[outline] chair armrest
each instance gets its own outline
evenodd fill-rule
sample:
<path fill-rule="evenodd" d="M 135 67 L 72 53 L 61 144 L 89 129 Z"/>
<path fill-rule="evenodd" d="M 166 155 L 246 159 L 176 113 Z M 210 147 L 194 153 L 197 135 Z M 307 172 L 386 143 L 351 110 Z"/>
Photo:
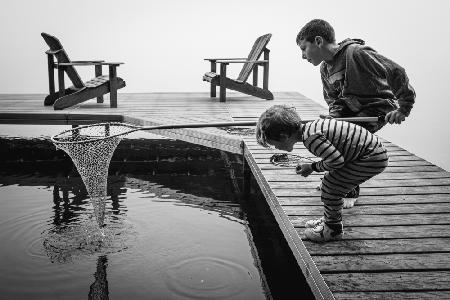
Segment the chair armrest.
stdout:
<path fill-rule="evenodd" d="M 263 64 L 269 62 L 268 60 L 230 60 L 226 59 L 224 60 L 218 60 L 215 62 L 220 63 L 248 63 Z"/>
<path fill-rule="evenodd" d="M 102 63 L 106 61 L 103 60 L 86 60 L 82 61 L 71 61 L 71 63 Z"/>
<path fill-rule="evenodd" d="M 119 62 L 109 62 L 83 61 L 78 61 L 80 62 L 61 63 L 57 63 L 58 66 L 81 66 L 98 65 L 111 65 L 118 66 L 125 63 Z"/>
<path fill-rule="evenodd" d="M 244 60 L 248 58 L 205 58 L 204 60 L 212 61 L 223 60 Z"/>
<path fill-rule="evenodd" d="M 59 49 L 54 51 L 53 50 L 49 50 L 45 51 L 45 53 L 50 55 L 54 55 L 62 51 L 63 51 L 63 49 Z"/>

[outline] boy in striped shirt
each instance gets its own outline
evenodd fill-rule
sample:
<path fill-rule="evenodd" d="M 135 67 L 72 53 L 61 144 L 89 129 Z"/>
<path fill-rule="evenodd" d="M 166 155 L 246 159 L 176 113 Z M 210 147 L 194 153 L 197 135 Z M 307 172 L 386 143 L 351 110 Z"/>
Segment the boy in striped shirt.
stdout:
<path fill-rule="evenodd" d="M 343 198 L 346 194 L 357 186 L 383 171 L 388 166 L 388 158 L 387 151 L 377 137 L 364 128 L 358 125 L 333 119 L 320 119 L 302 124 L 301 120 L 294 108 L 276 104 L 264 112 L 259 119 L 256 130 L 256 140 L 261 145 L 267 148 L 271 145 L 280 150 L 291 152 L 295 143 L 302 142 L 309 151 L 316 156 L 322 158 L 320 161 L 301 165 L 297 167 L 297 173 L 305 177 L 309 176 L 313 172 L 325 172 L 322 182 L 321 199 L 324 205 L 324 215 L 321 219 L 306 221 L 305 237 L 316 242 L 323 242 L 342 238 L 343 230 L 342 220 Z"/>

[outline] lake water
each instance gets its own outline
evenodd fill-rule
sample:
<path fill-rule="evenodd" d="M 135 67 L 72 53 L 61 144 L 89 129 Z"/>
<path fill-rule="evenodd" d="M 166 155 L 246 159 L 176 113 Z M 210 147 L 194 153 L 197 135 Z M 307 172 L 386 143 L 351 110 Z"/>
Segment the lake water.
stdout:
<path fill-rule="evenodd" d="M 282 299 L 286 293 L 311 296 L 297 265 L 275 224 L 267 218 L 271 214 L 266 207 L 259 216 L 253 209 L 261 198 L 243 200 L 238 194 L 221 157 L 224 153 L 193 145 L 187 150 L 187 144 L 163 139 L 153 140 L 153 150 L 149 151 L 149 141 L 122 141 L 112 162 L 108 181 L 104 238 L 100 234 L 86 190 L 72 163 L 61 151 L 56 152 L 42 140 L 12 139 L 0 139 L 2 154 L 0 177 L 0 236 L 2 243 L 0 250 L 0 296 L 5 299 L 121 299 L 127 298 L 133 299 Z M 46 128 L 46 132 L 60 132 L 61 128 Z M 234 165 L 242 164 L 238 157 L 231 157 Z M 135 159 L 124 161 L 124 154 Z"/>

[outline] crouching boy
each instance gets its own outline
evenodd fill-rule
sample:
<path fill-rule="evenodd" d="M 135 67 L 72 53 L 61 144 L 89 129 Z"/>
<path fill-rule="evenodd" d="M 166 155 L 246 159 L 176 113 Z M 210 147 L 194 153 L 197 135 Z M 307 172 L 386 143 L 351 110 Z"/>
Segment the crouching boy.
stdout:
<path fill-rule="evenodd" d="M 388 166 L 388 157 L 386 149 L 375 135 L 358 125 L 333 119 L 320 119 L 303 124 L 294 108 L 282 105 L 275 105 L 267 110 L 260 116 L 256 130 L 256 138 L 258 143 L 265 147 L 273 146 L 277 149 L 292 152 L 295 143 L 300 142 L 313 154 L 323 159 L 309 164 L 303 164 L 297 167 L 297 173 L 305 177 L 309 176 L 313 172 L 326 172 L 322 181 L 321 198 L 324 205 L 324 215 L 321 219 L 307 221 L 305 225 L 305 235 L 307 239 L 317 242 L 322 242 L 341 239 L 343 234 L 342 216 L 343 204 L 343 198 L 346 194 L 357 186 L 383 171 Z"/>

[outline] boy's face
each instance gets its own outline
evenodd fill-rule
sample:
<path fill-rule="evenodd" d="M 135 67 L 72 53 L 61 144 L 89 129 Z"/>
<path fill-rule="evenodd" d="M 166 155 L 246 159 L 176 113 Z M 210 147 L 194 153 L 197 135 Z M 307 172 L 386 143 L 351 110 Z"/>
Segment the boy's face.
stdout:
<path fill-rule="evenodd" d="M 315 66 L 319 65 L 324 59 L 321 49 L 322 48 L 323 40 L 321 37 L 316 37 L 316 38 L 313 43 L 305 40 L 301 40 L 299 46 L 302 52 L 302 58 L 307 60 L 309 62 Z"/>
<path fill-rule="evenodd" d="M 293 150 L 294 145 L 297 141 L 294 137 L 294 135 L 289 136 L 285 135 L 282 135 L 279 141 L 275 140 L 267 140 L 268 144 L 269 144 L 275 147 L 276 149 L 285 151 L 290 152 Z"/>

